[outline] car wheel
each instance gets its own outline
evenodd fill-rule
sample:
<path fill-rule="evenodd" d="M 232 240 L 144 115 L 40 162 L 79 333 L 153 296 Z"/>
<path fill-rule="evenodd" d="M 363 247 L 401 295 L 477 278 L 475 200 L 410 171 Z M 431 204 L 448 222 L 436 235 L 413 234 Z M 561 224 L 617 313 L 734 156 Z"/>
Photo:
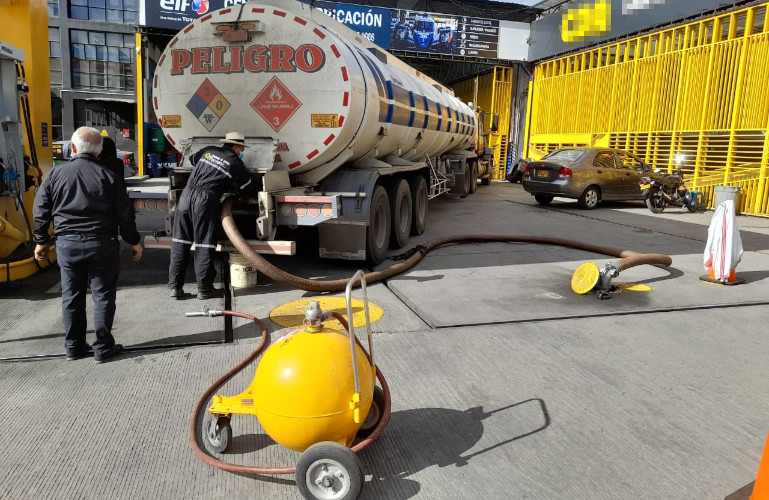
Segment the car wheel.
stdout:
<path fill-rule="evenodd" d="M 578 200 L 578 204 L 580 208 L 587 209 L 594 209 L 599 203 L 601 199 L 601 195 L 600 190 L 597 186 L 590 186 L 581 195 Z"/>
<path fill-rule="evenodd" d="M 523 174 L 520 162 L 517 162 L 512 168 L 510 173 L 506 177 L 506 181 L 513 183 L 517 183 L 521 181 Z"/>
<path fill-rule="evenodd" d="M 543 205 L 548 205 L 553 200 L 554 196 L 549 194 L 535 194 L 534 197 L 538 204 Z"/>

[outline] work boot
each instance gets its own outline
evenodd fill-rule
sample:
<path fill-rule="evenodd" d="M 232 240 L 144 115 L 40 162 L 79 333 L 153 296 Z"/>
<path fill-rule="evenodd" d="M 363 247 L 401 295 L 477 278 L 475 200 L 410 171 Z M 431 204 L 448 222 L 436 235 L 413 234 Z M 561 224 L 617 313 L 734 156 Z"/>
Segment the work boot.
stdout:
<path fill-rule="evenodd" d="M 183 290 L 182 288 L 172 288 L 170 292 L 170 297 L 175 299 L 178 300 L 182 299 L 186 294 Z"/>
<path fill-rule="evenodd" d="M 84 357 L 92 356 L 94 354 L 91 346 L 86 344 L 86 348 L 66 354 L 66 360 L 70 361 L 80 359 Z"/>
<path fill-rule="evenodd" d="M 116 344 L 104 352 L 99 354 L 95 354 L 94 357 L 95 361 L 100 364 L 113 357 L 123 352 L 124 348 L 122 344 Z"/>
<path fill-rule="evenodd" d="M 215 289 L 204 289 L 198 291 L 197 298 L 199 300 L 206 300 L 216 298 L 220 298 L 222 295 L 221 290 Z"/>

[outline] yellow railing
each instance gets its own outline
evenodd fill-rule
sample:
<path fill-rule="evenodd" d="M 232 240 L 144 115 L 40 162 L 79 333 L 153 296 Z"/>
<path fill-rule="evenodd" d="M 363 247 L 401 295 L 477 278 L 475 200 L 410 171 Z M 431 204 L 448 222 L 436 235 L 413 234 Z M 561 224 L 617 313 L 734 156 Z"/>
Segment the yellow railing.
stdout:
<path fill-rule="evenodd" d="M 525 156 L 536 158 L 547 152 L 563 147 L 610 147 L 632 151 L 656 167 L 672 170 L 681 166 L 696 189 L 704 193 L 706 206 L 713 206 L 715 185 L 740 186 L 739 204 L 742 213 L 769 216 L 769 189 L 768 176 L 769 142 L 766 138 L 769 126 L 769 2 L 753 6 L 541 63 L 535 67 L 529 109 L 530 120 Z"/>
<path fill-rule="evenodd" d="M 477 87 L 474 79 L 467 80 L 454 85 L 453 89 L 456 95 L 467 102 L 476 100 L 475 104 L 487 112 L 483 130 L 490 130 L 492 113 L 498 115 L 498 130 L 489 134 L 489 147 L 492 148 L 495 161 L 495 168 L 493 174 L 493 179 L 504 179 L 506 175 L 508 144 L 508 139 L 510 131 L 510 120 L 512 96 L 513 67 L 496 66 L 492 72 L 477 78 Z M 476 89 L 477 93 L 473 96 Z"/>

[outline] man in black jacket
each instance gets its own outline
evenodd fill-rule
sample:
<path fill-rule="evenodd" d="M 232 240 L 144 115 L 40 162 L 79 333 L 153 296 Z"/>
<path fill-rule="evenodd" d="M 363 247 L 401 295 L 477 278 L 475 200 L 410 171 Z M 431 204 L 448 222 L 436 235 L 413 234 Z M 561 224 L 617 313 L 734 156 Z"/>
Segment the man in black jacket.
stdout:
<path fill-rule="evenodd" d="M 68 360 L 78 359 L 93 353 L 96 362 L 100 363 L 122 352 L 123 346 L 115 343 L 111 331 L 115 313 L 116 292 L 119 269 L 119 235 L 132 246 L 134 263 L 142 258 L 141 237 L 136 228 L 134 212 L 126 191 L 116 174 L 99 163 L 97 159 L 102 147 L 102 137 L 97 129 L 82 126 L 74 132 L 71 142 L 72 159 L 68 163 L 55 167 L 41 185 L 34 200 L 34 223 L 35 259 L 46 260 L 50 241 L 49 226 L 53 221 L 58 262 L 61 274 L 63 323 L 65 328 L 65 347 Z M 96 338 L 92 348 L 86 343 L 86 296 L 89 279 L 94 306 L 94 327 Z"/>
<path fill-rule="evenodd" d="M 189 262 L 191 244 L 195 244 L 194 264 L 198 290 L 197 299 L 204 300 L 218 296 L 213 284 L 216 273 L 213 258 L 220 231 L 221 197 L 232 188 L 240 192 L 247 192 L 254 188 L 249 173 L 241 158 L 246 147 L 244 135 L 236 132 L 229 132 L 224 139 L 219 140 L 225 145 L 221 147 L 213 146 L 206 147 L 189 157 L 194 168 L 190 177 L 178 200 L 173 226 L 169 273 L 170 296 L 178 300 L 185 295 L 183 289 L 185 272 Z"/>

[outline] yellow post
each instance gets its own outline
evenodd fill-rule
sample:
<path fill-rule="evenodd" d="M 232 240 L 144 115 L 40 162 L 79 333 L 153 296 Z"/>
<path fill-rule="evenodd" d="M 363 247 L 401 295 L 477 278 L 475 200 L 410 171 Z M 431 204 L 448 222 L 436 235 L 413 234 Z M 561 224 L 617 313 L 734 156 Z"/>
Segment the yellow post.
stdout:
<path fill-rule="evenodd" d="M 53 165 L 51 141 L 51 112 L 49 58 L 47 30 L 48 22 L 46 0 L 0 0 L 0 17 L 3 21 L 2 40 L 25 51 L 24 69 L 29 90 L 29 96 L 31 123 L 38 160 L 38 165 L 45 175 Z M 43 128 L 46 128 L 47 137 L 43 137 Z M 26 143 L 25 151 L 29 154 L 29 147 Z M 41 36 L 41 30 L 46 34 Z M 45 139 L 46 145 L 42 144 Z"/>
<path fill-rule="evenodd" d="M 144 176 L 144 171 L 145 159 L 144 152 L 144 130 L 143 85 L 142 44 L 142 38 L 140 33 L 136 33 L 135 38 L 136 62 L 136 74 L 135 78 L 136 100 L 137 104 L 136 113 L 136 129 L 137 157 L 138 176 Z"/>
<path fill-rule="evenodd" d="M 532 118 L 532 114 L 533 110 L 532 108 L 533 96 L 535 88 L 535 79 L 531 78 L 529 84 L 528 88 L 527 103 L 527 114 L 526 118 L 527 125 L 525 128 L 525 134 L 524 145 L 523 158 L 530 158 L 529 152 L 531 132 Z"/>

